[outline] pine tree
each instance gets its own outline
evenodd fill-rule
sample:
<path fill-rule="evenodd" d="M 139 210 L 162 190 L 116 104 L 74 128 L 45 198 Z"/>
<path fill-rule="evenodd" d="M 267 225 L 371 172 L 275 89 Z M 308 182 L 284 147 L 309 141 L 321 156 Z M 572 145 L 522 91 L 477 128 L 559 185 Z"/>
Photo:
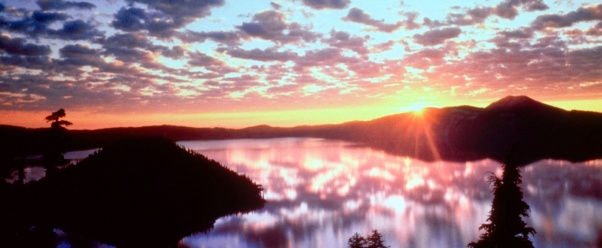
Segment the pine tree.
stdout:
<path fill-rule="evenodd" d="M 373 230 L 371 234 L 365 238 L 360 235 L 356 233 L 348 240 L 348 244 L 350 248 L 387 248 L 390 246 L 385 246 L 382 236 L 377 230 Z"/>
<path fill-rule="evenodd" d="M 64 120 L 60 120 L 60 119 L 65 117 L 67 115 L 66 114 L 65 110 L 61 108 L 57 111 L 50 114 L 49 116 L 45 117 L 45 120 L 48 122 L 52 121 L 51 126 L 53 128 L 60 128 L 63 126 L 68 126 L 72 125 L 72 123 L 68 121 Z"/>
<path fill-rule="evenodd" d="M 356 232 L 348 241 L 348 244 L 350 248 L 365 248 L 367 244 L 366 239 L 360 235 Z"/>
<path fill-rule="evenodd" d="M 366 247 L 371 248 L 388 248 L 388 246 L 385 246 L 382 236 L 377 230 L 373 230 L 371 235 L 366 238 L 368 246 Z"/>
<path fill-rule="evenodd" d="M 520 185 L 522 182 L 520 172 L 518 166 L 510 165 L 505 165 L 503 175 L 501 179 L 492 174 L 489 181 L 493 184 L 493 191 L 494 197 L 490 214 L 487 220 L 489 223 L 482 224 L 479 229 L 485 231 L 477 242 L 468 243 L 468 247 L 478 248 L 487 247 L 507 247 L 530 248 L 534 247 L 528 235 L 537 233 L 533 228 L 527 226 L 526 222 L 522 220 L 522 217 L 528 217 L 529 205 L 523 201 L 523 194 Z"/>
<path fill-rule="evenodd" d="M 64 154 L 66 146 L 66 137 L 67 139 L 66 130 L 63 126 L 69 126 L 74 124 L 66 120 L 62 120 L 66 115 L 65 110 L 61 108 L 57 111 L 52 113 L 44 118 L 47 122 L 51 122 L 51 128 L 48 130 L 46 138 L 47 147 L 45 147 L 45 151 L 42 159 L 42 163 L 47 169 L 47 176 L 53 173 L 57 166 L 65 164 L 67 162 L 64 158 Z"/>

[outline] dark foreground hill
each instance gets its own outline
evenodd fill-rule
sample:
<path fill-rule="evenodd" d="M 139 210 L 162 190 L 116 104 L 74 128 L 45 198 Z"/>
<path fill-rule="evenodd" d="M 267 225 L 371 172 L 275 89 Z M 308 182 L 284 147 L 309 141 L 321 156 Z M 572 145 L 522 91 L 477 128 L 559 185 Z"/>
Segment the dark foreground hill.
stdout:
<path fill-rule="evenodd" d="M 39 182 L 27 185 L 30 189 L 29 198 L 36 199 L 30 204 L 36 206 L 33 226 L 43 226 L 62 229 L 74 237 L 81 236 L 91 240 L 97 240 L 122 247 L 166 247 L 175 246 L 179 240 L 185 236 L 210 229 L 217 218 L 224 216 L 251 211 L 263 207 L 265 201 L 262 196 L 262 187 L 252 182 L 248 177 L 240 175 L 201 155 L 186 151 L 167 139 L 152 137 L 124 139 L 106 147 L 82 161 L 76 166 L 54 172 Z"/>
<path fill-rule="evenodd" d="M 553 158 L 577 161 L 602 157 L 602 114 L 593 112 L 563 110 L 534 100 L 525 96 L 509 96 L 493 103 L 485 108 L 466 106 L 440 108 L 429 108 L 420 113 L 406 113 L 388 116 L 369 121 L 358 121 L 332 125 L 302 126 L 287 128 L 272 127 L 264 125 L 240 129 L 210 128 L 195 128 L 172 126 L 153 126 L 134 128 L 116 128 L 93 130 L 69 130 L 66 141 L 70 150 L 100 147 L 122 137 L 157 135 L 176 141 L 185 140 L 204 140 L 248 138 L 299 137 L 311 137 L 337 139 L 359 142 L 397 154 L 411 156 L 427 160 L 441 159 L 462 161 L 489 158 L 521 164 L 544 158 Z M 44 130 L 4 126 L 0 128 L 0 153 L 0 157 L 18 156 L 23 153 L 31 154 L 42 151 L 45 145 Z"/>

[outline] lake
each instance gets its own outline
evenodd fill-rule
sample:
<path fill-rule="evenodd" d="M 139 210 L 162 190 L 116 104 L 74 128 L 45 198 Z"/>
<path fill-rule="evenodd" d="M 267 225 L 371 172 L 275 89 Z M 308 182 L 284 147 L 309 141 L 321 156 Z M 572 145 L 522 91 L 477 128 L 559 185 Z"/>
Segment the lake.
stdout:
<path fill-rule="evenodd" d="M 356 232 L 364 236 L 376 228 L 390 247 L 465 247 L 469 242 L 478 240 L 480 225 L 486 222 L 493 198 L 488 180 L 491 172 L 501 175 L 501 164 L 491 160 L 464 162 L 429 162 L 389 154 L 382 151 L 341 141 L 307 138 L 280 138 L 274 139 L 207 141 L 186 141 L 179 144 L 209 157 L 263 185 L 268 202 L 264 208 L 249 214 L 225 217 L 218 220 L 211 231 L 186 237 L 180 242 L 186 247 L 346 247 L 348 239 Z M 530 217 L 525 221 L 538 232 L 532 238 L 535 247 L 598 247 L 602 241 L 602 160 L 574 163 L 552 160 L 543 160 L 522 168 L 524 200 L 531 206 Z"/>

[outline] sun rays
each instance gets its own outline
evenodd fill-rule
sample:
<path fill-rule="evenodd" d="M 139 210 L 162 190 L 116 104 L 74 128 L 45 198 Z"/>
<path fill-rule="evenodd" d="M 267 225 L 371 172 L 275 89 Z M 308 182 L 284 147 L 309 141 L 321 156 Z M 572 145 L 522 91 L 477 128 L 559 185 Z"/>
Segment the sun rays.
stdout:
<path fill-rule="evenodd" d="M 425 155 L 435 160 L 440 160 L 441 158 L 439 150 L 434 138 L 433 128 L 437 124 L 433 115 L 436 115 L 436 109 L 420 108 L 410 113 L 410 123 L 406 131 L 406 137 L 412 137 L 411 139 L 405 142 L 413 142 L 414 148 L 414 152 L 416 156 Z"/>

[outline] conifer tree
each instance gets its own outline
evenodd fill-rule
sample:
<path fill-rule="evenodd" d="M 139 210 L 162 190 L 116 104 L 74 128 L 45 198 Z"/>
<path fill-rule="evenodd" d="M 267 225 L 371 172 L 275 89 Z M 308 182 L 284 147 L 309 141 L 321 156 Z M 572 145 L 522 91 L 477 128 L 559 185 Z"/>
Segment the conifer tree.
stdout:
<path fill-rule="evenodd" d="M 46 140 L 47 146 L 43 155 L 42 160 L 43 165 L 47 168 L 47 175 L 53 172 L 56 166 L 61 165 L 67 162 L 64 158 L 64 154 L 66 146 L 66 129 L 62 126 L 69 126 L 74 124 L 66 120 L 62 120 L 66 115 L 66 111 L 62 108 L 58 110 L 45 117 L 46 122 L 51 122 L 51 127 L 47 135 Z"/>
<path fill-rule="evenodd" d="M 377 230 L 373 230 L 371 235 L 366 238 L 368 245 L 367 247 L 370 248 L 388 248 L 388 246 L 385 246 L 382 236 Z"/>
<path fill-rule="evenodd" d="M 360 235 L 356 232 L 348 241 L 349 248 L 387 248 L 390 246 L 385 246 L 382 236 L 377 230 L 373 230 L 371 234 L 365 238 Z"/>
<path fill-rule="evenodd" d="M 67 115 L 66 114 L 65 110 L 61 108 L 57 111 L 46 117 L 45 118 L 46 121 L 48 122 L 52 121 L 51 126 L 53 128 L 59 128 L 62 126 L 68 126 L 72 125 L 72 123 L 68 121 L 64 120 L 60 120 L 60 119 L 65 117 Z"/>
<path fill-rule="evenodd" d="M 366 244 L 366 239 L 360 235 L 356 232 L 348 241 L 349 248 L 365 248 L 367 243 Z"/>
<path fill-rule="evenodd" d="M 467 247 L 477 248 L 506 247 L 529 248 L 534 247 L 528 235 L 537 233 L 533 228 L 527 226 L 526 222 L 521 217 L 528 217 L 529 205 L 523 201 L 523 194 L 520 185 L 522 182 L 520 172 L 518 166 L 508 164 L 503 167 L 504 171 L 501 179 L 492 174 L 489 181 L 493 184 L 493 191 L 494 197 L 490 213 L 486 223 L 481 225 L 479 229 L 485 231 L 477 242 L 470 242 Z"/>

